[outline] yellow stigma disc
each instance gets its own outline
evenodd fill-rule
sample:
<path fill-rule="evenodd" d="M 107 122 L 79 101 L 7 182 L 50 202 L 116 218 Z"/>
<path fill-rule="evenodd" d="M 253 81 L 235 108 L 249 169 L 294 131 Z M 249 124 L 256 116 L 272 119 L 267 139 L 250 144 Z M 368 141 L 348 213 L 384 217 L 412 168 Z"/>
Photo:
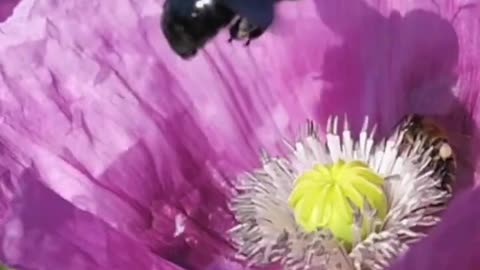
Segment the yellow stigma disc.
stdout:
<path fill-rule="evenodd" d="M 372 171 L 365 163 L 358 161 L 345 162 L 341 160 L 332 165 L 317 165 L 311 170 L 306 172 L 297 179 L 293 190 L 289 199 L 289 204 L 294 211 L 296 220 L 306 231 L 310 232 L 320 228 L 328 228 L 338 240 L 343 241 L 348 247 L 353 243 L 353 231 L 354 213 L 351 204 L 360 209 L 363 214 L 364 200 L 365 198 L 372 208 L 376 209 L 378 218 L 384 219 L 387 211 L 387 200 L 382 187 L 384 183 L 384 179 Z M 348 201 L 349 198 L 351 205 Z"/>

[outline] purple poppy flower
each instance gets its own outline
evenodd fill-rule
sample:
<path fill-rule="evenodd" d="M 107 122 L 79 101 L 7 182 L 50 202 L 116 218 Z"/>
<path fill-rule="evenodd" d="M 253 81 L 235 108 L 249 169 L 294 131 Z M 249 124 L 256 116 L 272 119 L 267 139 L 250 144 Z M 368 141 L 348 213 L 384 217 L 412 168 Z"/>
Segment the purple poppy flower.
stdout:
<path fill-rule="evenodd" d="M 238 214 L 229 207 L 241 186 L 236 177 L 260 167 L 262 148 L 272 155 L 287 156 L 282 140 L 294 141 L 308 118 L 317 122 L 322 141 L 330 115 L 347 115 L 353 137 L 360 133 L 366 116 L 377 128 L 378 138 L 391 138 L 393 127 L 405 114 L 416 113 L 433 116 L 447 129 L 459 162 L 454 191 L 460 193 L 438 226 L 394 264 L 393 269 L 475 269 L 479 268 L 478 190 L 474 189 L 476 177 L 475 149 L 479 148 L 476 128 L 480 119 L 476 109 L 480 76 L 480 4 L 473 0 L 400 1 L 322 0 L 286 1 L 277 5 L 276 20 L 270 29 L 247 48 L 240 44 L 228 44 L 228 34 L 222 32 L 191 61 L 183 61 L 172 52 L 160 31 L 159 18 L 163 1 L 65 0 L 22 0 L 7 20 L 0 25 L 0 79 L 1 103 L 0 260 L 17 269 L 247 269 L 245 262 L 237 258 L 238 250 L 227 231 L 239 225 Z"/>

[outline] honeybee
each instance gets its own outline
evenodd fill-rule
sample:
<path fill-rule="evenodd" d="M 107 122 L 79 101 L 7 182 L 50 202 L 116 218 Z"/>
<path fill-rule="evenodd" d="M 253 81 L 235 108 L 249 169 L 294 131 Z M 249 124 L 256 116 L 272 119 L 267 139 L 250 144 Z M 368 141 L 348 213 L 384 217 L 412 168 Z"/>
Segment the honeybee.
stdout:
<path fill-rule="evenodd" d="M 402 121 L 400 127 L 400 131 L 405 133 L 404 134 L 401 145 L 405 147 L 410 147 L 419 141 L 423 141 L 420 151 L 429 152 L 431 159 L 427 169 L 432 169 L 436 175 L 440 177 L 441 181 L 440 188 L 451 193 L 452 191 L 452 186 L 456 177 L 456 169 L 457 167 L 455 154 L 446 131 L 431 118 L 426 117 L 415 114 L 411 114 L 406 116 Z"/>

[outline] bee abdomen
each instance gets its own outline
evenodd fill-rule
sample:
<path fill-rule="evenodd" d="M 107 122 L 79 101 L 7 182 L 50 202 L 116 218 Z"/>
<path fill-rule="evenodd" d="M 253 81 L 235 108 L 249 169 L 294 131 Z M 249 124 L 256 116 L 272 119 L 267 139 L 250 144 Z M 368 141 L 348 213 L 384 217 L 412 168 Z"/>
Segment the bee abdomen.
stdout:
<path fill-rule="evenodd" d="M 429 152 L 430 161 L 425 170 L 432 170 L 435 176 L 440 179 L 439 188 L 450 193 L 452 192 L 452 185 L 454 184 L 456 177 L 456 161 L 453 148 L 452 147 L 445 132 L 435 123 L 431 120 L 419 115 L 409 115 L 403 120 L 403 124 L 401 126 L 401 130 L 404 134 L 401 144 L 406 148 L 411 148 L 418 142 L 422 142 L 418 150 L 422 152 L 422 153 Z"/>

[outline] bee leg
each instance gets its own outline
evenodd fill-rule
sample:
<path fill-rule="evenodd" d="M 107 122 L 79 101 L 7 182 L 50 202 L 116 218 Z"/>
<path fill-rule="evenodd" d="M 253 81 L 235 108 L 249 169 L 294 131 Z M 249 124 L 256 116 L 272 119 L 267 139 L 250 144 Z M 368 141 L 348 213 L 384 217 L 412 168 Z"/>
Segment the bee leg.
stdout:
<path fill-rule="evenodd" d="M 248 38 L 244 45 L 246 47 L 248 47 L 250 44 L 252 40 L 251 38 Z"/>

